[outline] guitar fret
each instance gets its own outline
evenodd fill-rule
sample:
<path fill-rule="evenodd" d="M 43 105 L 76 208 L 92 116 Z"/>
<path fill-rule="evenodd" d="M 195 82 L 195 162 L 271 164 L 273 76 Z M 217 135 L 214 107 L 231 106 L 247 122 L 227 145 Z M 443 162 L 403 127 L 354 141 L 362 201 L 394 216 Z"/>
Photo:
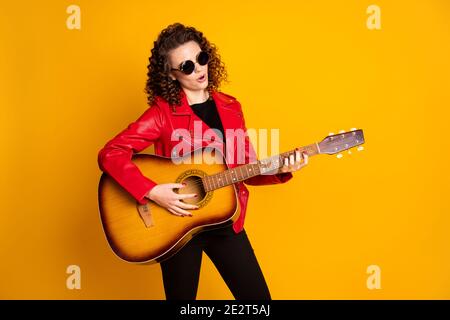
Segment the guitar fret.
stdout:
<path fill-rule="evenodd" d="M 223 174 L 224 186 L 228 184 L 227 180 L 226 171 L 224 171 Z"/>
<path fill-rule="evenodd" d="M 211 176 L 207 176 L 206 179 L 207 177 L 207 182 L 206 184 L 209 192 L 212 188 L 211 187 Z"/>
<path fill-rule="evenodd" d="M 220 181 L 221 187 L 222 187 L 226 185 L 224 182 L 224 175 L 222 172 L 220 175 L 220 179 L 221 183 Z"/>
<path fill-rule="evenodd" d="M 228 185 L 227 175 L 227 171 L 224 171 L 223 174 L 224 181 L 224 185 Z"/>
<path fill-rule="evenodd" d="M 259 164 L 257 163 L 255 164 L 251 164 L 241 165 L 237 167 L 231 168 L 222 172 L 217 173 L 203 178 L 203 182 L 205 187 L 205 191 L 209 192 L 210 191 L 221 188 L 228 185 L 233 184 L 237 182 L 242 181 L 251 177 L 261 174 Z M 281 159 L 281 154 L 278 158 Z"/>
<path fill-rule="evenodd" d="M 225 173 L 223 172 L 222 172 L 218 175 L 220 175 L 219 180 L 220 178 L 219 183 L 221 188 L 222 187 L 226 185 Z"/>
<path fill-rule="evenodd" d="M 212 183 L 211 178 L 213 177 L 209 176 L 208 177 L 208 190 L 211 191 L 212 189 Z"/>

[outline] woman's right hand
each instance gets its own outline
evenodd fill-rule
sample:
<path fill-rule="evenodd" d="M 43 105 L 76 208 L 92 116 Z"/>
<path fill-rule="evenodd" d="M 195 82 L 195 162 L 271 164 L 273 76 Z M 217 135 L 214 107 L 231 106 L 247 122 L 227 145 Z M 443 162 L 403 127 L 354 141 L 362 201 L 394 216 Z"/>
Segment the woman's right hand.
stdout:
<path fill-rule="evenodd" d="M 159 205 L 165 208 L 170 212 L 175 215 L 184 217 L 185 216 L 192 216 L 192 214 L 184 209 L 197 209 L 200 208 L 196 205 L 188 204 L 181 201 L 180 200 L 188 198 L 193 198 L 197 196 L 196 194 L 178 194 L 173 191 L 174 188 L 182 188 L 186 185 L 179 183 L 168 183 L 166 184 L 159 184 L 155 186 L 147 193 L 146 197 L 155 202 Z"/>

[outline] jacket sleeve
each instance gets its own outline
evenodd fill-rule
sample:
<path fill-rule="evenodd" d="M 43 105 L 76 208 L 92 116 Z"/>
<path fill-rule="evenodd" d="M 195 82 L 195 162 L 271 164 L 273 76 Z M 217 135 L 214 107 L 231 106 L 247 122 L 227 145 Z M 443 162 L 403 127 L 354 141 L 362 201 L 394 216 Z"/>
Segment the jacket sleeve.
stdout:
<path fill-rule="evenodd" d="M 146 204 L 148 200 L 145 196 L 157 183 L 143 175 L 139 168 L 131 161 L 133 154 L 141 151 L 151 145 L 160 137 L 162 126 L 162 116 L 159 108 L 155 105 L 148 109 L 134 122 L 108 142 L 105 145 L 98 153 L 98 162 L 100 169 L 109 175 L 141 204 Z"/>
<path fill-rule="evenodd" d="M 261 174 L 247 179 L 243 182 L 248 185 L 265 185 L 282 183 L 286 182 L 292 178 L 293 176 L 291 172 L 286 172 L 284 173 L 280 173 L 269 175 L 265 175 Z M 244 118 L 242 115 L 243 129 L 245 133 L 245 163 L 250 163 L 251 160 L 256 160 L 257 156 L 255 151 L 248 136 Z M 241 107 L 239 102 L 240 109 Z"/>

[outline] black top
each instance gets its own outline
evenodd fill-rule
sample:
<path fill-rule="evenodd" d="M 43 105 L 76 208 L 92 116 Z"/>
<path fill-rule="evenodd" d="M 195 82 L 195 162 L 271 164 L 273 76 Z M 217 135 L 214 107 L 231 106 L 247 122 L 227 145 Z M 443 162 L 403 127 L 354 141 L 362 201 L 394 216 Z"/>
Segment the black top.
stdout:
<path fill-rule="evenodd" d="M 198 103 L 190 105 L 191 108 L 196 115 L 212 129 L 219 129 L 222 134 L 223 140 L 225 143 L 225 136 L 223 126 L 219 115 L 216 106 L 214 99 L 210 97 L 209 99 L 202 103 Z"/>

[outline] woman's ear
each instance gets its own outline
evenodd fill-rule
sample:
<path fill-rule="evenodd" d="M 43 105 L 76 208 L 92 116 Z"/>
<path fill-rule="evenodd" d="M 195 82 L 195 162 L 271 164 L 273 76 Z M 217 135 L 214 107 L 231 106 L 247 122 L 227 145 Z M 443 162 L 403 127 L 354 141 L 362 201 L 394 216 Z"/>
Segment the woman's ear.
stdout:
<path fill-rule="evenodd" d="M 175 75 L 174 77 L 171 71 L 169 74 L 170 79 L 173 81 L 177 80 L 176 79 Z"/>

